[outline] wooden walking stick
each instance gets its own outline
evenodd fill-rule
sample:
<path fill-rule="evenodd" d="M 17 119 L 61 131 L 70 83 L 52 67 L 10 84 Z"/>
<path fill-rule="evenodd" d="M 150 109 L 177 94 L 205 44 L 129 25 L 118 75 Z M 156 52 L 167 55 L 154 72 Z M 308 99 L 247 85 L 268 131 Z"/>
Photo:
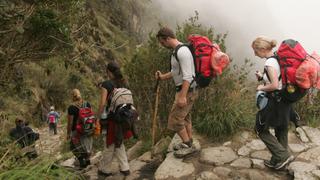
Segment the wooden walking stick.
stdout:
<path fill-rule="evenodd" d="M 157 113 L 158 109 L 159 97 L 160 88 L 159 83 L 160 79 L 158 77 L 157 79 L 155 89 L 156 95 L 154 109 L 153 115 L 152 126 L 152 146 L 154 146 L 155 142 L 157 126 Z"/>

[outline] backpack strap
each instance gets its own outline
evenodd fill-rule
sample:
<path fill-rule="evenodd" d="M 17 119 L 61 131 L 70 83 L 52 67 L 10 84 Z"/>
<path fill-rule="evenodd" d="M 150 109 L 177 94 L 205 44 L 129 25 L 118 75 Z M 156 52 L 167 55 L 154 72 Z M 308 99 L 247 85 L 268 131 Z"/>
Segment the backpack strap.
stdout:
<path fill-rule="evenodd" d="M 193 58 L 194 68 L 196 68 L 195 56 L 193 52 L 190 48 L 190 44 L 186 44 L 185 43 L 181 44 L 178 44 L 174 50 L 172 54 L 172 57 L 173 55 L 179 64 L 179 75 L 181 72 L 181 68 L 178 57 L 178 53 L 177 55 L 179 49 L 184 46 L 186 46 L 189 50 L 191 53 Z M 195 80 L 195 76 L 193 76 L 193 79 L 191 83 L 190 82 L 190 87 L 192 83 L 193 84 Z M 172 69 L 172 66 L 170 62 L 170 69 Z M 196 72 L 196 69 L 195 70 Z"/>
<path fill-rule="evenodd" d="M 88 102 L 87 101 L 83 101 L 81 105 L 80 106 L 77 104 L 76 103 L 74 104 L 73 105 L 80 110 L 81 108 L 85 108 L 88 107 Z"/>
<path fill-rule="evenodd" d="M 179 75 L 181 73 L 181 69 L 178 57 L 178 53 L 177 55 L 179 49 L 184 46 L 188 47 L 189 51 L 190 50 L 188 45 L 186 44 L 178 44 L 175 48 L 172 54 L 172 57 L 173 55 L 179 64 Z M 172 66 L 170 62 L 170 69 L 172 69 Z"/>
<path fill-rule="evenodd" d="M 271 82 L 271 79 L 265 66 L 264 71 L 264 75 L 265 73 L 267 77 L 270 82 Z M 267 58 L 267 59 L 272 58 L 276 58 L 274 59 L 278 60 L 278 57 L 275 53 L 274 55 Z M 280 75 L 279 73 L 278 81 L 282 80 L 281 79 L 281 69 L 280 71 Z"/>

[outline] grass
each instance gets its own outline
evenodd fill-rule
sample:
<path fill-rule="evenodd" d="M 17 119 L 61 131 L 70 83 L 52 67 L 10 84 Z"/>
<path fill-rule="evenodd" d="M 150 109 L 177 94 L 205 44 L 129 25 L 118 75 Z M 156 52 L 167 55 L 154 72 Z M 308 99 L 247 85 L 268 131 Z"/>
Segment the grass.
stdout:
<path fill-rule="evenodd" d="M 86 179 L 78 173 L 72 170 L 64 168 L 58 165 L 54 160 L 49 157 L 42 156 L 32 161 L 30 161 L 23 166 L 19 166 L 5 171 L 0 174 L 0 179 L 7 179 L 5 180 L 14 179 L 34 180 L 39 179 L 61 179 L 65 180 L 70 179 Z"/>

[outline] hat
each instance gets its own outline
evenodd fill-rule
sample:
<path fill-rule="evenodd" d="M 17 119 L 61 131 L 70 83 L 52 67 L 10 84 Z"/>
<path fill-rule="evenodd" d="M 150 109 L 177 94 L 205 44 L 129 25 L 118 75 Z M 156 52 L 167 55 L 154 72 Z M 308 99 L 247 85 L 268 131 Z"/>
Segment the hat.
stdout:
<path fill-rule="evenodd" d="M 257 91 L 256 96 L 256 104 L 259 110 L 261 110 L 265 108 L 267 106 L 268 102 L 268 98 L 267 95 L 266 97 L 267 93 L 263 91 Z"/>
<path fill-rule="evenodd" d="M 51 111 L 54 110 L 54 106 L 50 106 L 50 109 Z"/>

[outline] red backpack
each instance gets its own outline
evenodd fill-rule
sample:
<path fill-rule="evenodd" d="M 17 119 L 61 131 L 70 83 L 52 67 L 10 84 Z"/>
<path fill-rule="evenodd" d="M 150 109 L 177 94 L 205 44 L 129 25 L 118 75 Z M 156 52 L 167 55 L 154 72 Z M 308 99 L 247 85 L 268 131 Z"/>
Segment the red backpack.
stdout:
<path fill-rule="evenodd" d="M 51 113 L 52 114 L 49 114 L 48 120 L 49 118 L 49 123 L 55 123 L 56 118 L 55 114 Z"/>
<path fill-rule="evenodd" d="M 291 102 L 295 102 L 302 98 L 307 92 L 307 89 L 301 87 L 297 82 L 297 78 L 296 74 L 297 70 L 300 66 L 306 59 L 308 55 L 306 51 L 304 49 L 299 42 L 291 39 L 287 39 L 289 40 L 284 40 L 281 44 L 279 48 L 276 52 L 276 57 L 280 66 L 282 82 L 283 88 L 281 92 L 282 97 L 284 97 L 287 101 Z"/>
<path fill-rule="evenodd" d="M 199 87 L 207 87 L 210 83 L 213 77 L 221 74 L 223 70 L 227 67 L 230 61 L 228 56 L 225 53 L 221 52 L 219 47 L 217 44 L 213 44 L 207 37 L 199 35 L 189 35 L 187 44 L 182 44 L 177 46 L 174 51 L 174 57 L 179 61 L 177 54 L 179 48 L 183 46 L 187 46 L 192 53 L 195 67 L 195 75 L 194 79 Z"/>
<path fill-rule="evenodd" d="M 91 108 L 92 107 L 89 107 L 87 102 L 84 102 L 81 107 L 77 107 L 79 108 L 78 119 L 76 127 L 76 131 L 80 134 L 91 135 L 94 133 L 95 127 L 96 117 L 95 119 L 94 113 Z"/>

